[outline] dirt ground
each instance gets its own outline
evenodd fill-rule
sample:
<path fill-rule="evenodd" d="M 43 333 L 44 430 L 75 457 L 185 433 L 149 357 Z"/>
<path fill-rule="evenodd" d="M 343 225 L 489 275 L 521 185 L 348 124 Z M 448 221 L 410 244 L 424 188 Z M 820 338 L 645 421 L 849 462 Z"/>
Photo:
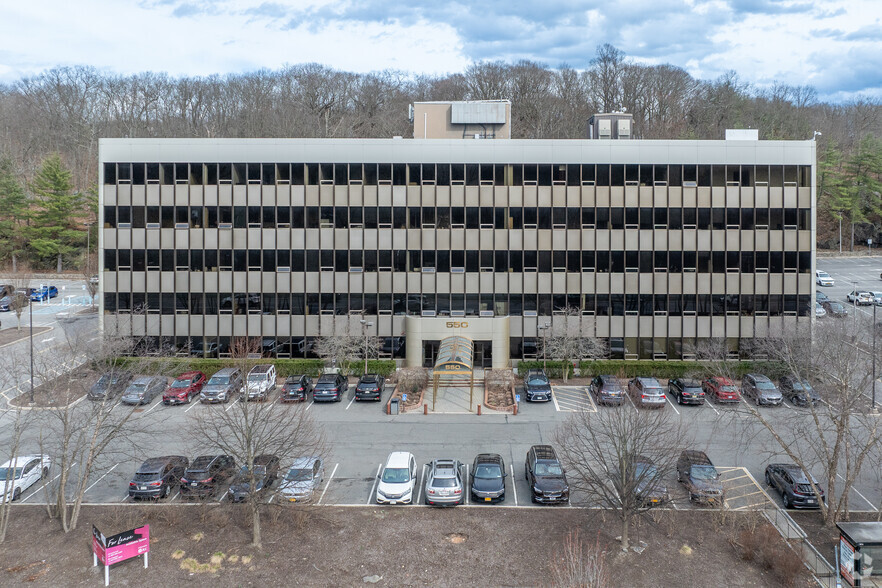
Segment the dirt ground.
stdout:
<path fill-rule="evenodd" d="M 246 512 L 232 507 L 116 506 L 85 507 L 77 530 L 66 536 L 55 523 L 48 520 L 43 507 L 22 505 L 13 510 L 7 542 L 0 544 L 0 584 L 46 586 L 99 586 L 104 569 L 91 567 L 91 523 L 108 536 L 147 523 L 151 525 L 151 552 L 147 571 L 139 558 L 113 566 L 109 575 L 113 586 L 180 585 L 244 586 L 249 585 L 365 586 L 367 577 L 380 576 L 376 586 L 551 586 L 550 569 L 568 531 L 578 529 L 587 544 L 597 542 L 609 550 L 607 560 L 614 586 L 668 587 L 729 586 L 755 587 L 776 586 L 775 580 L 752 564 L 740 560 L 728 540 L 730 534 L 710 512 L 665 512 L 633 532 L 633 540 L 647 543 L 642 553 L 621 553 L 611 531 L 618 525 L 597 512 L 552 508 L 542 509 L 474 508 L 466 509 L 394 508 L 278 507 L 265 517 L 263 551 L 249 547 L 248 525 L 240 525 Z"/>
<path fill-rule="evenodd" d="M 807 535 L 810 542 L 827 561 L 832 564 L 835 560 L 835 547 L 839 542 L 839 532 L 835 525 L 831 527 L 826 527 L 819 511 L 790 511 L 788 513 Z M 875 522 L 879 516 L 875 513 L 851 513 L 850 522 Z"/>
<path fill-rule="evenodd" d="M 69 373 L 69 379 L 61 378 L 36 387 L 34 391 L 34 406 L 45 408 L 58 408 L 78 400 L 84 396 L 100 375 L 98 371 L 86 364 Z M 26 392 L 10 401 L 10 405 L 26 407 L 30 405 L 30 395 Z"/>

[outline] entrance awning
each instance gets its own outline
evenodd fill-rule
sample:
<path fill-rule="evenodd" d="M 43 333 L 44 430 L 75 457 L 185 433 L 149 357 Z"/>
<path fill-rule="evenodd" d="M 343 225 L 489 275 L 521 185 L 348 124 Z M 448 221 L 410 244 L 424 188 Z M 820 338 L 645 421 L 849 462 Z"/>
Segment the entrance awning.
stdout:
<path fill-rule="evenodd" d="M 451 336 L 442 340 L 440 344 L 433 372 L 436 375 L 453 375 L 470 376 L 473 371 L 473 341 L 467 337 L 461 336 Z"/>

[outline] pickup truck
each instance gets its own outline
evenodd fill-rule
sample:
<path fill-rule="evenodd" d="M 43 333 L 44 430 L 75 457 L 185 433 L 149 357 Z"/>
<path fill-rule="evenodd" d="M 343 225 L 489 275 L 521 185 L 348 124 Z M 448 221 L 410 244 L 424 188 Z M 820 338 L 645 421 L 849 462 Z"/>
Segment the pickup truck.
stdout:
<path fill-rule="evenodd" d="M 677 477 L 679 482 L 684 484 L 689 492 L 690 501 L 707 504 L 713 504 L 717 506 L 722 506 L 724 499 L 724 491 L 719 474 L 711 461 L 703 451 L 693 450 L 683 450 L 677 462 Z"/>

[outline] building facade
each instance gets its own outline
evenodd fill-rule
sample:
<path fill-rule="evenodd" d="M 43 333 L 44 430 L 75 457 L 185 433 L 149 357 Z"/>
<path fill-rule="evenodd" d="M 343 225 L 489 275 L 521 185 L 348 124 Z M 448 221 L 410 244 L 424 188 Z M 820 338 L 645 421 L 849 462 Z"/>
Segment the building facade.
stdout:
<path fill-rule="evenodd" d="M 536 357 L 541 338 L 575 323 L 585 335 L 608 339 L 613 358 L 693 358 L 702 339 L 725 340 L 731 356 L 749 356 L 752 340 L 781 332 L 785 325 L 810 321 L 814 313 L 815 145 L 813 141 L 484 140 L 426 139 L 104 139 L 100 141 L 102 326 L 105 332 L 144 335 L 150 349 L 173 348 L 183 353 L 194 347 L 224 355 L 236 337 L 260 338 L 266 351 L 283 357 L 309 356 L 314 338 L 339 333 L 384 337 L 383 352 L 413 364 L 432 362 L 443 335 L 461 334 L 475 338 L 475 366 L 508 365 L 509 360 Z"/>

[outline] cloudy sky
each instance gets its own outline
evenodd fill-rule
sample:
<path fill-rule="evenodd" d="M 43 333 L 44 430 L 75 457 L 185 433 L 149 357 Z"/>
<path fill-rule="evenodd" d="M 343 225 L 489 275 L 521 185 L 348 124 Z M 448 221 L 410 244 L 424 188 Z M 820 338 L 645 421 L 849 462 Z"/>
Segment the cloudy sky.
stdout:
<path fill-rule="evenodd" d="M 713 79 L 730 69 L 737 71 L 743 81 L 759 87 L 775 82 L 816 87 L 822 99 L 838 102 L 861 97 L 882 98 L 882 0 L 873 0 L 252 0 L 0 0 L 0 83 L 9 83 L 59 65 L 91 65 L 109 73 L 166 72 L 174 76 L 222 74 L 310 62 L 357 73 L 396 68 L 412 73 L 439 74 L 462 72 L 471 62 L 528 59 L 554 67 L 565 63 L 578 69 L 587 67 L 599 44 L 609 43 L 624 51 L 630 59 L 649 64 L 668 63 L 680 66 L 699 79 Z"/>

